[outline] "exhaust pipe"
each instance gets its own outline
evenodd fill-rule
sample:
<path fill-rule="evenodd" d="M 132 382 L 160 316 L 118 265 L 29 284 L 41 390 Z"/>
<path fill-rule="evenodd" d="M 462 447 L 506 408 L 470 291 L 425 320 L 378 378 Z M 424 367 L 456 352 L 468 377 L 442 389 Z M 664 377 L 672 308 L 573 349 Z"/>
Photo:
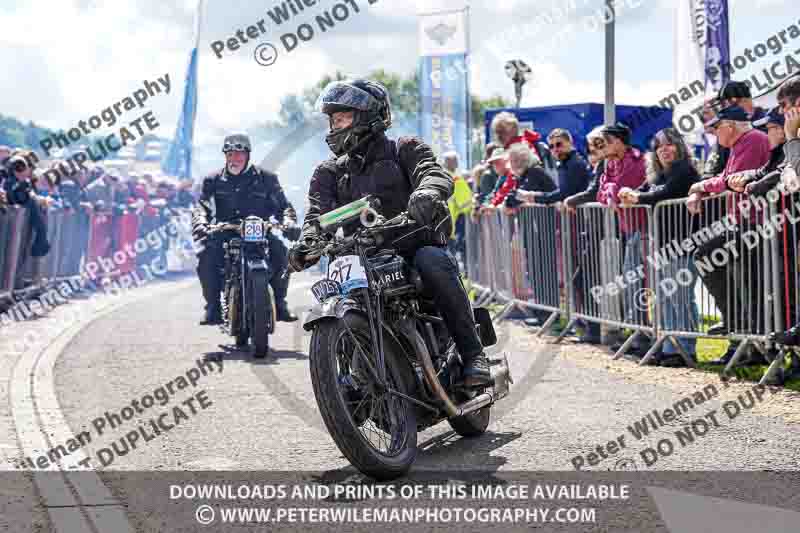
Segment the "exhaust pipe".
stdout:
<path fill-rule="evenodd" d="M 490 360 L 490 370 L 493 382 L 493 387 L 491 392 L 485 392 L 462 404 L 457 407 L 458 414 L 454 416 L 462 416 L 468 414 L 491 404 L 507 395 L 509 390 L 509 383 L 513 383 L 508 366 L 507 358 L 504 354 L 502 359 Z"/>
<path fill-rule="evenodd" d="M 426 380 L 433 389 L 434 394 L 443 402 L 444 409 L 448 417 L 459 416 L 459 410 L 455 405 L 441 384 L 435 370 L 429 353 L 424 341 L 417 330 L 409 325 L 407 318 L 398 325 L 404 330 L 406 337 L 414 343 L 414 349 L 421 364 Z"/>
<path fill-rule="evenodd" d="M 494 398 L 492 394 L 487 392 L 485 392 L 458 406 L 458 414 L 454 416 L 462 416 L 482 408 L 494 402 Z"/>
<path fill-rule="evenodd" d="M 405 320 L 398 325 L 405 330 L 407 338 L 413 341 L 415 351 L 421 364 L 426 380 L 433 389 L 434 394 L 441 400 L 448 418 L 462 416 L 486 406 L 506 396 L 509 390 L 509 383 L 513 383 L 510 374 L 506 354 L 500 359 L 489 360 L 493 383 L 492 392 L 484 392 L 460 405 L 456 406 L 440 382 L 433 365 L 428 349 L 418 331 Z"/>

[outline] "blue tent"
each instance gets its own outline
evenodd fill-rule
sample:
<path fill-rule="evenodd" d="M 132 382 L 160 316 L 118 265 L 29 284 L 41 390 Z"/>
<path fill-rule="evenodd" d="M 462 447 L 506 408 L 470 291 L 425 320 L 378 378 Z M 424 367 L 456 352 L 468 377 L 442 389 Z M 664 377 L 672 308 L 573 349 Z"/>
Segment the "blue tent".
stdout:
<path fill-rule="evenodd" d="M 485 112 L 485 131 L 487 143 L 491 141 L 490 124 L 495 115 L 504 111 L 512 112 L 519 120 L 523 127 L 531 128 L 531 122 L 534 129 L 543 136 L 542 140 L 546 142 L 546 137 L 554 128 L 562 128 L 570 131 L 575 141 L 576 148 L 582 153 L 586 153 L 586 136 L 594 127 L 604 124 L 604 105 L 595 103 L 577 104 L 529 108 L 516 108 L 494 109 Z M 650 140 L 655 133 L 664 128 L 672 126 L 672 110 L 667 108 L 638 106 L 616 105 L 617 121 L 628 125 L 632 130 L 632 144 L 641 149 L 649 149 Z"/>

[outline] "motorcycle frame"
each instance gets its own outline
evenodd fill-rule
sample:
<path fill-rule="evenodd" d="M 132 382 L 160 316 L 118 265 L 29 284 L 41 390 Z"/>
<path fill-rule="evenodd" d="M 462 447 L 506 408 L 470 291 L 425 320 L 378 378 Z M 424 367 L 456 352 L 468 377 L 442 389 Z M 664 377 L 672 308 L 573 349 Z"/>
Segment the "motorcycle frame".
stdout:
<path fill-rule="evenodd" d="M 268 280 L 270 276 L 269 267 L 270 250 L 266 239 L 262 242 L 246 242 L 241 236 L 241 229 L 236 237 L 230 238 L 226 252 L 226 259 L 224 269 L 225 275 L 229 270 L 229 263 L 237 262 L 236 269 L 238 273 L 238 288 L 240 295 L 239 299 L 243 313 L 239 313 L 240 320 L 249 328 L 252 318 L 247 305 L 247 283 L 249 279 L 249 272 L 262 270 L 266 271 Z M 230 247 L 230 242 L 235 240 L 239 241 L 234 247 Z M 230 257 L 234 254 L 238 255 L 237 259 Z M 233 332 L 233 325 L 228 325 Z M 270 229 L 267 234 L 271 233 Z"/>

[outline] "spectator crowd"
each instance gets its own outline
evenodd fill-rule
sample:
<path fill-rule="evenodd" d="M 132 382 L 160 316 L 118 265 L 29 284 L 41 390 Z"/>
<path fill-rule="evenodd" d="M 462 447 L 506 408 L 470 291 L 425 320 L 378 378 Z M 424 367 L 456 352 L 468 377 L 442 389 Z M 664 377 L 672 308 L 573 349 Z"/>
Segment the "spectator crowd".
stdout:
<path fill-rule="evenodd" d="M 768 110 L 755 106 L 747 83 L 728 81 L 716 97 L 705 102 L 705 137 L 710 141 L 704 165 L 695 158 L 694 151 L 675 128 L 666 128 L 654 134 L 648 147 L 632 146 L 632 130 L 622 123 L 597 127 L 586 136 L 588 153 L 579 154 L 572 132 L 557 127 L 544 135 L 521 127 L 515 115 L 506 111 L 495 115 L 490 128 L 496 140 L 485 147 L 485 158 L 466 175 L 459 174 L 456 154 L 446 154 L 445 165 L 456 178 L 456 193 L 451 200 L 451 214 L 455 220 L 452 251 L 464 254 L 465 221 L 471 219 L 476 227 L 496 218 L 498 213 L 515 218 L 523 208 L 538 205 L 554 205 L 571 216 L 589 216 L 576 208 L 591 201 L 612 210 L 617 238 L 621 243 L 621 274 L 641 271 L 645 261 L 643 241 L 650 238 L 645 211 L 635 206 L 655 206 L 668 200 L 681 204 L 689 224 L 663 223 L 659 233 L 662 242 L 650 243 L 656 248 L 664 245 L 667 236 L 680 242 L 707 224 L 719 221 L 719 217 L 701 216 L 707 198 L 729 191 L 741 198 L 762 197 L 774 189 L 796 202 L 800 169 L 800 76 L 783 82 L 777 93 L 777 106 Z M 784 344 L 800 344 L 800 327 L 782 331 L 766 331 L 763 316 L 764 271 L 754 270 L 743 287 L 732 278 L 734 270 L 725 265 L 699 275 L 696 264 L 730 242 L 741 243 L 741 228 L 715 236 L 689 253 L 670 258 L 663 266 L 662 277 L 680 275 L 685 281 L 675 290 L 657 292 L 660 329 L 701 333 L 701 323 L 696 300 L 696 283 L 699 279 L 715 302 L 722 319 L 708 330 L 709 335 L 733 333 L 747 323 L 751 334 L 772 334 L 772 339 Z M 647 311 L 634 299 L 648 281 L 641 279 L 625 287 L 622 303 L 624 323 L 647 324 Z M 669 338 L 649 361 L 664 366 L 686 366 L 678 348 Z M 600 324 L 579 321 L 580 342 L 599 343 Z M 625 357 L 639 361 L 652 346 L 647 342 L 630 343 Z M 683 352 L 696 362 L 696 338 L 675 338 Z M 781 262 L 781 279 L 795 279 L 797 271 L 794 256 Z M 740 364 L 754 365 L 767 363 L 756 349 L 739 359 Z M 574 298 L 586 300 L 592 298 L 590 287 L 576 282 Z M 798 322 L 793 301 L 786 308 L 786 327 Z M 739 344 L 731 340 L 729 350 L 715 363 L 727 365 Z M 533 279 L 537 262 L 528 260 L 527 275 Z M 577 255 L 587 248 L 578 244 Z M 742 213 L 730 213 L 739 221 Z M 797 247 L 793 242 L 783 253 Z M 590 222 L 602 226 L 600 218 Z M 542 314 L 531 320 L 542 322 Z M 465 189 L 473 194 L 470 202 Z"/>
<path fill-rule="evenodd" d="M 156 173 L 122 173 L 100 162 L 78 166 L 61 159 L 43 161 L 31 150 L 0 145 L 0 224 L 8 222 L 2 217 L 12 205 L 26 210 L 31 231 L 30 244 L 23 245 L 19 264 L 24 264 L 28 259 L 45 258 L 50 252 L 52 243 L 48 239 L 48 222 L 55 219 L 47 214 L 60 212 L 79 218 L 79 223 L 70 225 L 70 230 L 81 234 L 81 241 L 88 241 L 91 216 L 104 214 L 113 218 L 131 213 L 152 217 L 162 216 L 179 208 L 190 208 L 195 200 L 191 179 L 181 181 Z M 35 279 L 23 279 L 18 277 L 13 288 L 20 289 L 35 282 Z M 0 246 L 6 246 L 7 242 L 0 242 Z M 0 274 L 4 267 L 0 263 Z"/>

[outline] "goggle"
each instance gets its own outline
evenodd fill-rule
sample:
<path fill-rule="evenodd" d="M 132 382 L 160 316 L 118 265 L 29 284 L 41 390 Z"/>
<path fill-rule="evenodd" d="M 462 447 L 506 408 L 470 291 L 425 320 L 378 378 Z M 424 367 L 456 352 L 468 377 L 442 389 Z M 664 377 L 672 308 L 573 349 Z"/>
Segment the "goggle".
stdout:
<path fill-rule="evenodd" d="M 224 154 L 231 151 L 250 151 L 248 146 L 242 143 L 225 143 L 222 150 Z"/>

